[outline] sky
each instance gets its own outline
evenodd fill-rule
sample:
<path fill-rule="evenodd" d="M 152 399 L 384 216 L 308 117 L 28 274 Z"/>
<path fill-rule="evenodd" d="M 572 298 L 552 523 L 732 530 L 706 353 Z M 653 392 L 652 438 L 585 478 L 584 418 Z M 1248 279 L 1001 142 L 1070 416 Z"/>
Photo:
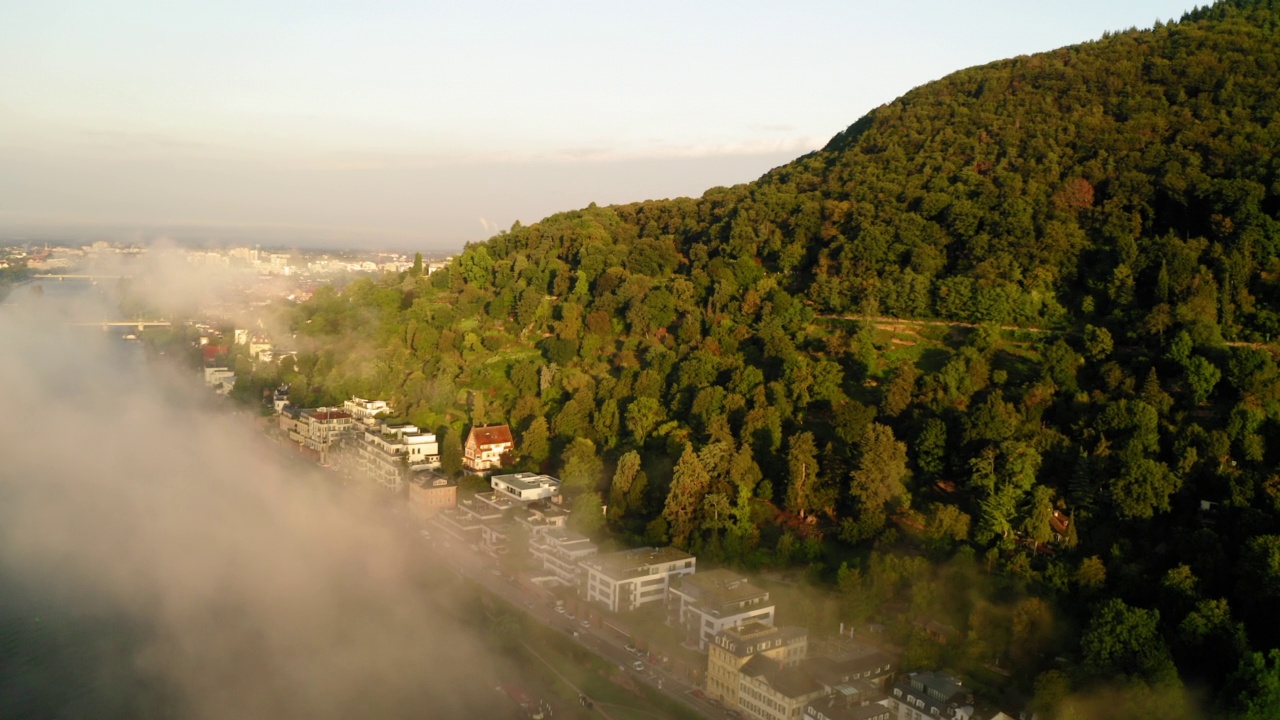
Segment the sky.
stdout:
<path fill-rule="evenodd" d="M 73 0 L 41 2 L 0 1 L 0 242 L 25 239 L 214 241 L 449 251 L 508 227 L 586 205 L 699 195 L 709 187 L 746 182 L 813 149 L 872 109 L 922 84 L 962 68 L 1099 38 L 1102 33 L 1176 18 L 1196 4 L 1187 0 L 1082 0 L 1070 3 L 1016 1 L 816 2 L 386 2 L 379 0 L 174 2 Z"/>

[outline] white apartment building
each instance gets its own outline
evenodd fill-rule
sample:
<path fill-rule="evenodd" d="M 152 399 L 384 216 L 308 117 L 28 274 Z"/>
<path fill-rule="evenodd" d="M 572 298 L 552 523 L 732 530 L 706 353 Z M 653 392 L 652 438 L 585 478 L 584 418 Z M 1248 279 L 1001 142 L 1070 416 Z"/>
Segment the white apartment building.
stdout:
<path fill-rule="evenodd" d="M 581 569 L 580 562 L 598 552 L 597 546 L 580 533 L 560 528 L 556 528 L 534 533 L 529 540 L 530 558 L 549 574 L 546 579 L 562 586 L 579 587 Z"/>
<path fill-rule="evenodd" d="M 628 612 L 646 604 L 664 601 L 672 580 L 695 572 L 696 557 L 674 547 L 657 548 L 643 547 L 601 555 L 592 556 L 581 562 L 583 570 L 580 592 L 589 601 L 597 602 L 613 612 Z"/>
<path fill-rule="evenodd" d="M 412 424 L 390 426 L 382 423 L 376 426 L 366 428 L 357 447 L 359 468 L 371 478 L 390 490 L 398 491 L 403 487 L 406 473 L 438 467 L 440 459 L 437 439 L 434 433 L 425 433 Z"/>
<path fill-rule="evenodd" d="M 559 495 L 560 481 L 554 477 L 527 472 L 492 476 L 490 482 L 491 486 L 495 492 L 504 494 L 516 501 L 524 503 L 554 498 Z"/>
<path fill-rule="evenodd" d="M 343 410 L 351 415 L 357 422 L 367 425 L 375 424 L 378 413 L 390 413 L 391 409 L 386 401 L 380 400 L 368 400 L 353 396 L 352 398 L 343 402 Z"/>
<path fill-rule="evenodd" d="M 716 569 L 682 577 L 672 583 L 668 597 L 668 623 L 686 629 L 685 643 L 697 645 L 698 649 L 705 652 L 717 634 L 728 628 L 754 622 L 769 625 L 774 623 L 775 609 L 768 592 L 755 586 L 740 575 L 724 569 Z"/>

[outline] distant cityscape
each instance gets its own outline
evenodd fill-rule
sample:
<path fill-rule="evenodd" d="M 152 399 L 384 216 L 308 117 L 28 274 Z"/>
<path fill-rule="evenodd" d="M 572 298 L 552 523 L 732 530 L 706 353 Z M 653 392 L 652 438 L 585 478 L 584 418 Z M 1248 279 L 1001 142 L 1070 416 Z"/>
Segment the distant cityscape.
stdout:
<path fill-rule="evenodd" d="M 358 273 L 401 272 L 413 266 L 413 256 L 397 252 L 288 249 L 236 246 L 224 248 L 191 248 L 169 247 L 165 251 L 182 255 L 191 265 L 255 271 L 262 274 L 306 278 L 329 278 L 335 274 Z M 99 241 L 88 244 L 76 245 L 23 243 L 0 247 L 0 268 L 23 267 L 35 273 L 55 273 L 91 267 L 102 260 L 135 258 L 154 251 L 153 246 Z M 429 273 L 446 265 L 451 256 L 431 256 L 424 258 L 424 271 Z"/>

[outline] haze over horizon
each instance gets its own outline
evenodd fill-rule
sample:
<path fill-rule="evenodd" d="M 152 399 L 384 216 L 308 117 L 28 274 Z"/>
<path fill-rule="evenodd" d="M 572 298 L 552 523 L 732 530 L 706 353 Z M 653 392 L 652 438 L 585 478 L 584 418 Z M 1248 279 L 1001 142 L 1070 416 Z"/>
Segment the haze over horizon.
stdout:
<path fill-rule="evenodd" d="M 295 1 L 264 8 L 242 3 L 155 7 L 136 2 L 113 3 L 110 10 L 82 0 L 56 7 L 31 2 L 0 7 L 0 239 L 228 241 L 449 251 L 510 226 L 587 205 L 701 194 L 708 187 L 746 182 L 821 145 L 867 112 L 920 85 L 965 67 L 1098 38 L 1102 33 L 1179 17 L 1194 4 L 1168 0 L 1040 6 L 1002 0 L 968 8 L 935 1 L 895 7 L 865 3 L 735 4 L 731 14 L 714 5 L 595 6 L 583 3 L 402 6 L 340 2 L 321 12 Z"/>

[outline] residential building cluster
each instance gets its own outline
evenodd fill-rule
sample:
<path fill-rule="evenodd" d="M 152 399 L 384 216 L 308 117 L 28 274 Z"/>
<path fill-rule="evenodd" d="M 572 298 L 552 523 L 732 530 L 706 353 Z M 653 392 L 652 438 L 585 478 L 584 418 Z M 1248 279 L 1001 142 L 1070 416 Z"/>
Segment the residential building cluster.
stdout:
<path fill-rule="evenodd" d="M 518 541 L 527 551 L 530 583 L 559 594 L 570 594 L 599 613 L 620 617 L 647 607 L 659 607 L 667 625 L 677 629 L 685 647 L 706 655 L 703 693 L 735 715 L 761 720 L 1013 720 L 1013 716 L 980 705 L 960 679 L 939 670 L 898 675 L 897 658 L 886 652 L 843 636 L 812 643 L 806 628 L 775 625 L 776 607 L 768 591 L 728 569 L 697 570 L 697 557 L 675 547 L 642 547 L 603 553 L 589 538 L 568 528 L 569 511 L 558 478 L 532 472 L 494 473 L 488 479 L 489 490 L 459 498 L 456 481 L 432 472 L 440 463 L 436 437 L 410 424 L 388 424 L 383 418 L 392 411 L 385 402 L 352 398 L 340 408 L 281 409 L 279 425 L 298 446 L 322 453 L 341 441 L 353 446 L 360 470 L 375 483 L 395 492 L 407 488 L 409 513 L 447 540 L 499 558 L 509 553 Z M 502 425 L 472 427 L 464 445 L 464 464 L 475 473 L 503 467 L 515 447 L 509 427 Z"/>

